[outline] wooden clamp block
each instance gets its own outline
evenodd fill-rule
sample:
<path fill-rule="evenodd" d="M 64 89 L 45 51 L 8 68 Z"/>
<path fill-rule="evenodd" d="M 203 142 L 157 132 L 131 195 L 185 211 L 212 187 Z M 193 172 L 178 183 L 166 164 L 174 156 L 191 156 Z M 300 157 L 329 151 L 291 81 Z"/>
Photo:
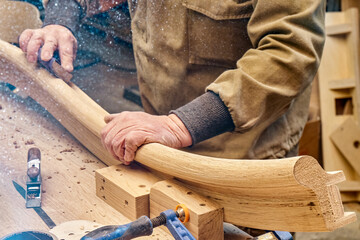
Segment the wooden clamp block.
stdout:
<path fill-rule="evenodd" d="M 153 185 L 150 192 L 150 217 L 156 217 L 162 212 L 168 209 L 174 209 L 179 204 L 185 204 L 189 210 L 190 214 L 190 221 L 184 224 L 185 226 L 197 240 L 205 239 L 208 240 L 220 240 L 224 239 L 223 224 L 223 210 L 221 206 L 205 197 L 196 193 L 193 191 L 181 185 L 181 183 L 172 179 L 161 181 Z"/>
<path fill-rule="evenodd" d="M 96 185 L 96 195 L 102 199 L 115 209 L 131 220 L 135 220 L 143 215 L 149 216 L 149 199 L 150 189 L 152 185 L 160 180 L 160 179 L 150 172 L 134 163 L 130 166 L 120 165 L 115 165 L 95 171 Z"/>

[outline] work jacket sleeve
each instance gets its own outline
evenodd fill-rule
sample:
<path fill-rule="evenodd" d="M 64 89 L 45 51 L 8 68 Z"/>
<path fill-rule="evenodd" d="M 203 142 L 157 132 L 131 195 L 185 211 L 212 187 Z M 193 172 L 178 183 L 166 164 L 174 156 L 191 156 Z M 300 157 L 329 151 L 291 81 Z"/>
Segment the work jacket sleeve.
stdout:
<path fill-rule="evenodd" d="M 61 25 L 66 27 L 75 33 L 78 26 L 81 18 L 85 18 L 99 13 L 104 12 L 125 2 L 127 0 L 44 0 L 45 12 L 45 17 L 44 21 L 43 26 L 54 24 Z"/>
<path fill-rule="evenodd" d="M 325 1 L 319 0 L 304 0 L 300 1 L 290 0 L 253 0 L 253 6 L 254 10 L 248 25 L 248 34 L 253 46 L 237 61 L 236 68 L 224 72 L 211 84 L 207 88 L 207 92 L 211 91 L 220 98 L 227 108 L 237 132 L 245 132 L 259 124 L 269 125 L 286 112 L 293 100 L 308 87 L 317 72 L 324 43 L 324 29 Z M 201 121 L 206 118 L 211 121 L 211 117 L 202 116 L 201 119 L 196 119 L 189 109 L 198 109 L 203 107 L 204 102 L 195 106 L 200 101 L 194 101 L 173 112 L 179 116 L 186 126 L 190 126 L 190 130 L 194 143 L 205 140 L 201 133 L 208 131 L 200 127 L 193 129 L 194 122 Z M 206 127 L 216 128 L 216 122 L 207 123 Z"/>

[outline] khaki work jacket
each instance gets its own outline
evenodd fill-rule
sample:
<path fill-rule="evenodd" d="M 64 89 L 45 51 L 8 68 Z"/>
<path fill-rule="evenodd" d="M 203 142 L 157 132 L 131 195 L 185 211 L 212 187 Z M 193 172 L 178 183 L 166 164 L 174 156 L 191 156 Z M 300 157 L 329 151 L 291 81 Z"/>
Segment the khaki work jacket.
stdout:
<path fill-rule="evenodd" d="M 132 22 L 133 44 L 142 99 L 146 111 L 156 114 L 164 114 L 185 104 L 204 93 L 205 89 L 217 93 L 228 108 L 236 128 L 234 132 L 225 133 L 194 146 L 189 151 L 211 156 L 231 158 L 283 158 L 298 142 L 307 119 L 307 114 L 312 81 L 317 70 L 324 43 L 324 29 L 325 1 L 317 0 L 184 0 L 128 0 Z"/>
<path fill-rule="evenodd" d="M 134 52 L 141 95 L 145 111 L 154 114 L 167 114 L 172 110 L 184 105 L 207 91 L 212 91 L 218 94 L 228 108 L 235 126 L 235 131 L 220 135 L 191 147 L 188 151 L 211 156 L 230 158 L 280 158 L 285 156 L 297 145 L 306 121 L 312 80 L 317 71 L 324 43 L 324 30 L 325 0 L 128 0 L 130 13 Z M 81 5 L 87 8 L 86 13 L 94 14 L 104 0 L 79 0 Z M 113 1 L 115 6 L 122 1 Z"/>

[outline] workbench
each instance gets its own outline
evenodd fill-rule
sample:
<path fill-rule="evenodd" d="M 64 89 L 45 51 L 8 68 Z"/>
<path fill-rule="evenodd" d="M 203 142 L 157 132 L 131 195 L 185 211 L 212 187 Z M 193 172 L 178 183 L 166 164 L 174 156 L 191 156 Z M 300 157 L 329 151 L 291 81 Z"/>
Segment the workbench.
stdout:
<path fill-rule="evenodd" d="M 26 209 L 25 201 L 15 189 L 12 183 L 13 179 L 25 188 L 27 164 L 27 152 L 32 146 L 41 149 L 41 172 L 43 180 L 42 185 L 42 208 L 52 219 L 58 225 L 65 222 L 76 220 L 86 220 L 105 225 L 114 224 L 118 225 L 131 222 L 95 195 L 95 179 L 94 174 L 95 170 L 106 166 L 89 152 L 41 106 L 30 98 L 22 98 L 11 92 L 4 84 L 0 83 L 0 218 L 0 237 L 15 232 L 25 230 L 35 230 L 49 231 L 48 227 L 33 209 Z M 155 229 L 153 235 L 142 239 L 174 239 L 161 229 Z"/>

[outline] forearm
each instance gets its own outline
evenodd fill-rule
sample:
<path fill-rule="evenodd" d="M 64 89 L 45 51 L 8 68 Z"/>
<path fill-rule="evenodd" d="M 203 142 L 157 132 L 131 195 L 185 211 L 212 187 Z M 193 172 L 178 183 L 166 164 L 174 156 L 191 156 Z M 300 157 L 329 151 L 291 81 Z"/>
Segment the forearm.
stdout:
<path fill-rule="evenodd" d="M 74 33 L 75 33 L 79 24 L 81 15 L 82 15 L 83 11 L 82 7 L 78 3 L 77 1 L 73 0 L 50 0 L 46 6 L 45 13 L 45 17 L 43 27 L 49 25 L 61 25 L 66 27 Z"/>
<path fill-rule="evenodd" d="M 44 26 L 54 24 L 65 26 L 69 29 L 74 33 L 78 26 L 81 19 L 85 17 L 89 17 L 96 14 L 107 11 L 112 8 L 117 6 L 125 2 L 127 0 L 45 0 L 44 3 L 45 9 L 45 13 Z"/>

